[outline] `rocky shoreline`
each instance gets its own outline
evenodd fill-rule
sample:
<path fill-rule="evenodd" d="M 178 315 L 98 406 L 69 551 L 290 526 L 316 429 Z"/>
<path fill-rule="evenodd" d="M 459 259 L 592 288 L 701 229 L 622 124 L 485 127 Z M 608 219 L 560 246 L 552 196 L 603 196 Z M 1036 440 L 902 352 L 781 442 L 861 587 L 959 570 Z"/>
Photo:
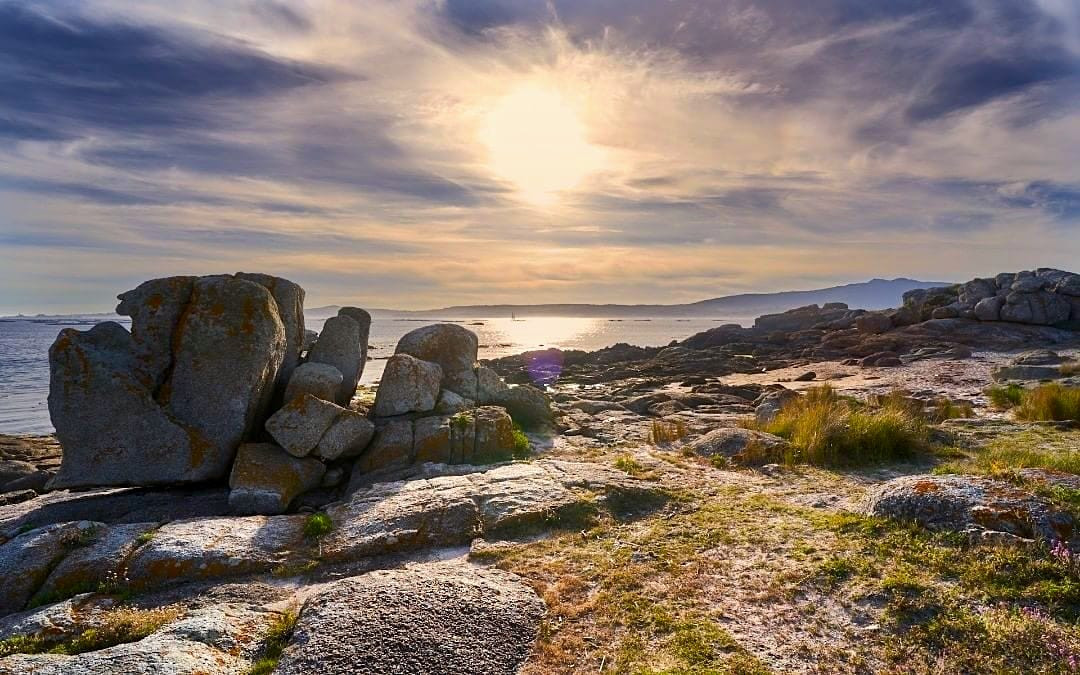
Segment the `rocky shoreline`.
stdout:
<path fill-rule="evenodd" d="M 133 317 L 131 333 L 116 324 L 62 331 L 53 347 L 50 407 L 57 437 L 0 437 L 0 577 L 8 590 L 0 604 L 0 673 L 162 672 L 166 673 L 327 672 L 455 673 L 623 672 L 648 667 L 724 672 L 811 672 L 822 662 L 833 672 L 873 672 L 895 666 L 889 645 L 906 633 L 854 586 L 805 585 L 831 559 L 854 560 L 851 532 L 830 529 L 835 522 L 913 523 L 927 533 L 960 533 L 969 548 L 1074 551 L 1078 534 L 1067 497 L 1080 479 L 1066 471 L 1019 466 L 989 474 L 932 473 L 946 452 L 849 472 L 777 461 L 792 442 L 762 427 L 823 383 L 869 407 L 877 397 L 902 395 L 905 406 L 929 420 L 933 446 L 975 460 L 999 439 L 1037 438 L 1069 448 L 1077 442 L 1070 422 L 1019 421 L 995 408 L 985 389 L 995 382 L 1025 390 L 1049 380 L 1074 387 L 1080 342 L 1080 275 L 1042 269 L 905 294 L 903 307 L 875 313 L 830 303 L 759 317 L 752 328 L 724 325 L 659 349 L 620 345 L 593 352 L 544 350 L 478 364 L 476 336 L 457 324 L 426 326 L 403 336 L 374 394 L 357 386 L 365 361 L 370 317 L 360 308 L 343 308 L 316 337 L 303 326 L 303 289 L 287 280 L 255 274 L 151 280 L 120 296 L 119 312 Z M 673 618 L 641 620 L 629 607 L 611 615 L 620 593 Z M 725 539 L 693 544 L 671 559 L 683 538 L 715 528 Z M 708 636 L 692 655 L 680 647 L 690 624 Z M 653 579 L 653 592 L 616 575 L 619 565 Z M 658 587 L 690 583 L 693 598 L 676 603 Z M 748 591 L 775 573 L 787 595 Z M 117 637 L 88 645 L 87 633 Z M 806 629 L 814 605 L 820 630 Z M 934 417 L 943 405 L 963 413 Z M 588 575 L 616 563 L 603 579 Z"/>

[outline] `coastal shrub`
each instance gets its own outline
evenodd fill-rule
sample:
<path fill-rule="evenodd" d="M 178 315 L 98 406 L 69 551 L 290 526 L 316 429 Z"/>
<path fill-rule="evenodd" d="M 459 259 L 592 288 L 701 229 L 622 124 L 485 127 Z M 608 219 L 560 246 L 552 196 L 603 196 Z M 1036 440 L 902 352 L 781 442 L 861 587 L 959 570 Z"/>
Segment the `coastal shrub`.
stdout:
<path fill-rule="evenodd" d="M 1028 421 L 1075 421 L 1080 422 L 1080 388 L 1066 387 L 1056 383 L 1041 385 L 1031 390 L 1023 392 L 1019 405 L 1015 408 L 1014 413 L 1017 419 Z"/>
<path fill-rule="evenodd" d="M 940 422 L 951 419 L 965 419 L 974 417 L 974 409 L 971 403 L 964 401 L 956 402 L 946 398 L 940 398 L 935 402 L 932 417 L 935 422 Z"/>
<path fill-rule="evenodd" d="M 645 470 L 640 463 L 636 461 L 632 455 L 626 454 L 617 458 L 614 463 L 615 468 L 628 474 L 634 476 L 641 474 Z"/>
<path fill-rule="evenodd" d="M 515 423 L 512 432 L 513 439 L 512 450 L 512 456 L 516 459 L 525 459 L 530 456 L 531 448 L 531 442 L 521 426 Z"/>
<path fill-rule="evenodd" d="M 655 445 L 674 442 L 679 440 L 687 435 L 688 431 L 686 425 L 682 421 L 654 420 L 651 424 L 648 436 L 648 441 Z"/>
<path fill-rule="evenodd" d="M 298 612 L 291 608 L 276 617 L 272 622 L 264 639 L 259 658 L 248 671 L 247 675 L 269 675 L 277 666 L 281 656 L 291 637 L 298 619 Z"/>
<path fill-rule="evenodd" d="M 1024 391 L 1023 387 L 1015 383 L 1011 383 L 1006 386 L 992 386 L 987 388 L 984 392 L 990 401 L 992 406 L 999 409 L 1010 409 L 1020 404 Z"/>
<path fill-rule="evenodd" d="M 771 422 L 753 425 L 761 430 L 785 438 L 790 444 L 782 459 L 787 463 L 806 463 L 822 466 L 852 466 L 910 458 L 927 446 L 928 434 L 925 421 L 920 412 L 916 412 L 907 400 L 900 397 L 882 397 L 879 407 L 870 407 L 840 396 L 828 385 L 809 389 L 805 395 L 787 402 Z"/>

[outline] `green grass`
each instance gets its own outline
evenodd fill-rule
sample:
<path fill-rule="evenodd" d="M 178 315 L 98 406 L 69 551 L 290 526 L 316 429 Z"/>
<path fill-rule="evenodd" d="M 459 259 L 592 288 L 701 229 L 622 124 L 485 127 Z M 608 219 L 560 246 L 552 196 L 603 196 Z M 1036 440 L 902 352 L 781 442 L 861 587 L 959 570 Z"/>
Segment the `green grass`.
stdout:
<path fill-rule="evenodd" d="M 935 401 L 932 418 L 936 422 L 940 422 L 951 419 L 967 419 L 975 416 L 973 404 L 965 401 L 953 401 L 946 398 L 942 398 Z"/>
<path fill-rule="evenodd" d="M 1015 407 L 1014 412 L 1017 419 L 1027 421 L 1071 421 L 1080 422 L 1080 388 L 1068 387 L 1055 383 L 1041 385 L 1033 389 L 1023 392 L 1020 403 Z"/>
<path fill-rule="evenodd" d="M 47 653 L 72 655 L 104 649 L 116 645 L 138 641 L 179 617 L 180 610 L 170 607 L 147 610 L 131 608 L 119 608 L 106 611 L 99 616 L 95 627 L 84 630 L 70 639 L 59 641 L 35 637 L 18 636 L 0 641 L 0 657 L 18 653 L 32 654 L 37 653 Z"/>
<path fill-rule="evenodd" d="M 288 609 L 273 620 L 263 641 L 263 646 L 258 659 L 248 671 L 246 675 L 269 675 L 277 666 L 281 656 L 294 630 L 298 618 L 298 614 L 295 609 Z"/>
<path fill-rule="evenodd" d="M 785 404 L 773 421 L 763 424 L 750 421 L 749 426 L 785 438 L 790 445 L 779 459 L 789 464 L 804 463 L 820 466 L 854 466 L 909 459 L 928 447 L 928 428 L 919 410 L 908 400 L 898 395 L 879 398 L 879 407 L 871 407 L 840 396 L 828 385 L 808 389 L 806 394 Z"/>
<path fill-rule="evenodd" d="M 1005 386 L 991 386 L 984 390 L 993 407 L 1000 409 L 1010 409 L 1020 404 L 1023 395 L 1024 389 L 1021 385 L 1015 383 L 1011 383 Z"/>

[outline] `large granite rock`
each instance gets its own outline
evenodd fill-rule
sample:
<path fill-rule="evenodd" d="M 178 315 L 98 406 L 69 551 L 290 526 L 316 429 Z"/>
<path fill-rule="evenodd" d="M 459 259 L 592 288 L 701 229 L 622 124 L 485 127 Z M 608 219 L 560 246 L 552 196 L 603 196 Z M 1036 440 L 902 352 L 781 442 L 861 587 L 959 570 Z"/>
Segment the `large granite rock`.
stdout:
<path fill-rule="evenodd" d="M 83 332 L 72 329 L 63 329 L 50 349 L 50 376 L 49 411 L 58 439 L 64 449 L 62 466 L 51 484 L 54 489 L 98 485 L 130 485 L 201 481 L 220 477 L 231 456 L 231 451 L 224 456 L 200 430 L 180 424 L 157 405 L 137 373 L 131 335 L 120 324 L 105 322 Z"/>
<path fill-rule="evenodd" d="M 407 466 L 414 462 L 414 422 L 409 419 L 396 419 L 384 424 L 377 429 L 373 440 L 365 452 L 359 457 L 354 466 L 354 475 Z"/>
<path fill-rule="evenodd" d="M 318 486 L 326 470 L 325 465 L 316 459 L 294 457 L 276 445 L 264 443 L 250 443 L 241 445 L 234 462 L 229 482 L 230 489 L 229 503 L 234 513 L 272 515 L 284 512 L 295 497 Z"/>
<path fill-rule="evenodd" d="M 5 591 L 0 596 L 0 616 L 22 610 L 36 591 L 49 575 L 53 567 L 60 563 L 70 550 L 80 544 L 84 537 L 91 537 L 103 525 L 90 521 L 78 521 L 51 525 L 24 533 L 0 546 L 0 583 Z"/>
<path fill-rule="evenodd" d="M 326 431 L 315 448 L 314 455 L 326 461 L 333 461 L 339 459 L 353 457 L 362 453 L 372 440 L 375 432 L 374 424 L 365 416 L 350 410 L 343 410 Z"/>
<path fill-rule="evenodd" d="M 1062 323 L 1069 319 L 1071 308 L 1070 302 L 1064 297 L 1052 292 L 1041 290 L 1030 292 L 1013 291 L 1005 297 L 1005 304 L 1001 307 L 1000 316 L 1002 320 L 1007 321 L 1040 325 L 1054 325 Z M 1014 288 L 1021 283 L 1016 281 Z"/>
<path fill-rule="evenodd" d="M 355 319 L 348 316 L 336 316 L 327 320 L 315 344 L 311 349 L 308 356 L 308 362 L 327 364 L 336 368 L 344 376 L 335 400 L 339 404 L 347 407 L 355 394 L 364 363 L 362 356 L 360 340 L 360 326 Z"/>
<path fill-rule="evenodd" d="M 358 375 L 358 382 L 362 374 L 368 357 L 367 355 L 369 346 L 371 319 L 370 314 L 365 310 L 360 308 L 347 306 L 339 308 L 338 316 L 348 316 L 356 321 L 359 329 L 359 336 L 361 352 L 361 359 L 360 372 Z"/>
<path fill-rule="evenodd" d="M 474 333 L 456 324 L 435 324 L 416 329 L 408 333 L 399 340 L 395 354 L 407 354 L 422 360 L 436 363 L 442 368 L 442 388 L 448 389 L 466 398 L 475 400 L 477 396 L 477 382 L 475 370 L 478 348 L 478 339 Z"/>
<path fill-rule="evenodd" d="M 865 506 L 865 513 L 875 516 L 915 522 L 929 529 L 961 531 L 977 534 L 1000 533 L 1025 539 L 1070 541 L 1075 534 L 1075 523 L 1067 513 L 1055 509 L 1044 500 L 1007 482 L 970 476 L 950 475 L 916 475 L 893 479 L 872 489 Z"/>
<path fill-rule="evenodd" d="M 415 412 L 428 412 L 434 410 L 438 397 L 443 375 L 441 367 L 436 363 L 424 361 L 407 354 L 398 353 L 388 359 L 376 393 L 374 408 L 375 415 L 385 417 L 393 416 Z"/>
<path fill-rule="evenodd" d="M 305 675 L 316 672 L 328 675 L 356 674 L 359 663 L 365 672 L 414 674 L 507 675 L 516 673 L 530 653 L 545 606 L 534 591 L 513 574 L 460 562 L 411 565 L 403 569 L 378 571 L 334 582 L 307 601 L 291 640 L 275 672 L 281 675 Z"/>
<path fill-rule="evenodd" d="M 540 429 L 551 425 L 553 421 L 553 414 L 550 399 L 546 393 L 537 388 L 530 385 L 520 385 L 507 389 L 498 394 L 494 403 L 507 409 L 513 420 L 526 429 Z"/>
<path fill-rule="evenodd" d="M 475 398 L 476 402 L 482 405 L 487 405 L 496 404 L 500 399 L 510 388 L 499 375 L 492 368 L 485 366 L 478 366 L 476 369 L 477 385 L 477 394 Z"/>
<path fill-rule="evenodd" d="M 735 463 L 749 465 L 775 462 L 787 444 L 785 440 L 772 434 L 738 427 L 716 429 L 692 441 L 685 446 L 685 450 L 704 457 L 723 457 Z"/>
<path fill-rule="evenodd" d="M 191 300 L 177 327 L 172 370 L 157 398 L 172 417 L 194 429 L 208 442 L 203 460 L 210 472 L 209 479 L 226 476 L 237 445 L 259 427 L 270 399 L 287 347 L 285 331 L 274 299 L 265 287 L 250 281 L 221 276 L 200 278 L 194 282 Z"/>

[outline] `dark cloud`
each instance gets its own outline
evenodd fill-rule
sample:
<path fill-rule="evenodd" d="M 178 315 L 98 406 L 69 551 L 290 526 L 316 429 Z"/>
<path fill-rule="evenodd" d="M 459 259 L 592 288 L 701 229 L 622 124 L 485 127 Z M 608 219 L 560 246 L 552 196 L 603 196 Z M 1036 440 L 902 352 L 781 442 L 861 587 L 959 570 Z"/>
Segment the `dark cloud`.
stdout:
<path fill-rule="evenodd" d="M 158 129 L 200 128 L 221 123 L 221 110 L 231 102 L 261 97 L 340 79 L 341 75 L 327 68 L 277 59 L 241 43 L 207 35 L 133 24 L 110 22 L 50 10 L 50 4 L 0 3 L 0 109 L 0 129 L 9 136 L 21 133 L 32 139 L 64 138 L 101 129 L 129 132 Z"/>

